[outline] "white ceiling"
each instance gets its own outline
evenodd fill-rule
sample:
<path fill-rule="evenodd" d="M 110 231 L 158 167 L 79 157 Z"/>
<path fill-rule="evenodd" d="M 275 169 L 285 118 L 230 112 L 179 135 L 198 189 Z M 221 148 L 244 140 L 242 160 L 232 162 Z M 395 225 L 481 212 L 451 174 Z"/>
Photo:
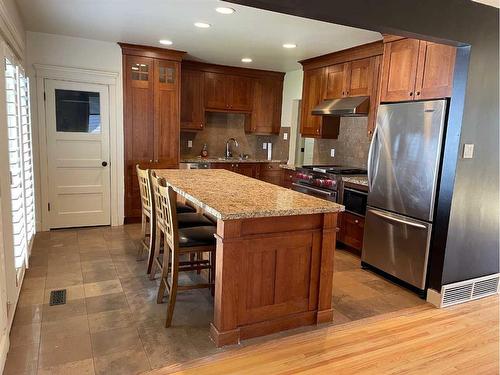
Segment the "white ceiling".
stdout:
<path fill-rule="evenodd" d="M 313 57 L 381 39 L 379 33 L 270 12 L 212 0 L 17 0 L 27 30 L 115 42 L 119 41 L 157 46 L 159 39 L 168 39 L 174 42 L 170 48 L 188 51 L 190 58 L 214 63 L 283 71 L 299 69 L 298 60 Z M 216 13 L 215 7 L 224 5 L 234 8 L 237 12 L 229 16 Z M 208 29 L 200 29 L 193 26 L 196 21 L 208 22 L 213 26 Z M 295 43 L 298 47 L 290 50 L 282 48 L 282 43 Z M 250 64 L 244 64 L 240 61 L 242 57 L 250 57 L 254 61 Z"/>

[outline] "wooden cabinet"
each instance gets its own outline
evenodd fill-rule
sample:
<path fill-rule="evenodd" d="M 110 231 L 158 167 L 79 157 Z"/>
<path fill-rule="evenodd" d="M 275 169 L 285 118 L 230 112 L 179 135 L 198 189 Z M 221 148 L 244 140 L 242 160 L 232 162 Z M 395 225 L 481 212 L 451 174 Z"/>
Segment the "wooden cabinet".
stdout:
<path fill-rule="evenodd" d="M 186 130 L 202 130 L 204 127 L 205 119 L 204 96 L 204 75 L 202 71 L 187 69 L 183 69 L 181 77 L 181 129 Z"/>
<path fill-rule="evenodd" d="M 259 163 L 245 162 L 239 162 L 241 163 L 236 162 L 232 163 L 228 162 L 222 162 L 220 163 L 211 163 L 210 166 L 211 169 L 224 169 L 250 177 L 257 178 L 259 171 L 258 172 L 259 167 Z"/>
<path fill-rule="evenodd" d="M 348 95 L 349 75 L 349 63 L 344 63 L 342 64 L 338 64 L 332 65 L 326 68 L 326 81 L 327 79 L 326 88 L 325 99 L 335 99 L 344 97 Z"/>
<path fill-rule="evenodd" d="M 301 132 L 302 136 L 307 137 L 309 136 L 314 137 L 320 136 L 320 132 L 322 117 L 313 115 L 310 113 L 323 99 L 324 68 L 310 70 L 304 71 L 301 115 Z"/>
<path fill-rule="evenodd" d="M 186 130 L 203 130 L 205 123 L 205 111 L 220 112 L 234 112 L 246 114 L 245 129 L 246 133 L 267 134 L 279 134 L 281 122 L 281 109 L 284 73 L 252 69 L 225 66 L 189 61 L 184 61 L 182 65 L 181 116 L 181 129 Z"/>
<path fill-rule="evenodd" d="M 419 56 L 417 67 L 417 71 L 415 89 L 415 99 L 430 99 L 447 97 L 451 97 L 452 84 L 456 53 L 456 48 L 451 46 L 433 43 L 432 42 L 420 41 Z"/>
<path fill-rule="evenodd" d="M 237 111 L 248 112 L 252 110 L 253 90 L 253 81 L 250 77 L 230 75 L 220 73 L 206 72 L 204 81 L 205 85 L 205 106 L 207 110 Z"/>
<path fill-rule="evenodd" d="M 451 96 L 452 79 L 455 60 L 456 48 L 448 46 L 412 39 L 401 39 L 385 43 L 384 52 L 380 102 L 394 102 L 447 97 Z"/>
<path fill-rule="evenodd" d="M 364 224 L 365 218 L 348 212 L 342 212 L 339 216 L 339 232 L 337 238 L 338 241 L 343 243 L 356 250 L 361 253 L 363 242 Z"/>
<path fill-rule="evenodd" d="M 141 207 L 137 177 L 135 167 L 137 163 L 145 168 L 177 168 L 179 161 L 180 105 L 180 63 L 184 52 L 126 44 L 120 44 L 123 53 L 124 85 L 124 160 L 125 168 L 125 217 L 127 222 L 134 221 L 140 217 Z"/>
<path fill-rule="evenodd" d="M 228 76 L 227 80 L 229 84 L 228 93 L 229 91 L 229 98 L 228 102 L 230 110 L 235 110 L 239 111 L 250 112 L 252 109 L 253 99 L 253 95 L 254 79 L 250 77 L 240 76 Z"/>
<path fill-rule="evenodd" d="M 290 170 L 285 168 L 286 169 L 282 169 L 282 183 L 281 183 L 283 187 L 291 189 L 292 187 L 292 185 L 296 178 L 296 173 L 294 170 Z"/>
<path fill-rule="evenodd" d="M 303 137 L 326 138 L 338 138 L 341 117 L 311 115 L 311 110 L 324 99 L 336 99 L 357 96 L 368 96 L 370 101 L 368 117 L 368 132 L 374 128 L 376 110 L 378 101 L 377 97 L 381 56 L 383 52 L 383 42 L 375 42 L 307 60 L 301 62 L 304 68 L 304 73 L 301 118 L 301 133 Z"/>
<path fill-rule="evenodd" d="M 251 125 L 245 129 L 248 132 L 262 134 L 279 134 L 281 125 L 282 94 L 283 88 L 283 79 L 277 79 L 264 77 L 262 78 L 257 78 L 254 83 L 253 94 L 253 105 L 250 122 L 247 122 Z"/>
<path fill-rule="evenodd" d="M 281 186 L 282 182 L 282 170 L 279 166 L 279 163 L 261 163 L 260 168 L 259 179 L 266 182 Z"/>

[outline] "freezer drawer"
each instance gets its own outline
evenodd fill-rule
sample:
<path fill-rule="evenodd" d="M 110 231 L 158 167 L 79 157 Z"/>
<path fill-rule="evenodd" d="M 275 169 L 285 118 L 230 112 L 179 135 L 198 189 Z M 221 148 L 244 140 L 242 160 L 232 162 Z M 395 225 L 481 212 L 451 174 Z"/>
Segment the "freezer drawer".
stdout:
<path fill-rule="evenodd" d="M 362 261 L 402 280 L 420 289 L 424 289 L 425 285 L 429 248 L 432 225 L 428 223 L 374 208 L 368 207 L 365 219 L 365 225 L 362 255 Z"/>

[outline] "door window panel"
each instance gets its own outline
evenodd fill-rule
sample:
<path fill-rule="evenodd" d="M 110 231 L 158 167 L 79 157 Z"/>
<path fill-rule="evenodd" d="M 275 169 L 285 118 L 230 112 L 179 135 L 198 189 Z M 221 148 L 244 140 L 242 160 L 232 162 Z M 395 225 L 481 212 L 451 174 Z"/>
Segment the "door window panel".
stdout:
<path fill-rule="evenodd" d="M 73 132 L 96 133 L 100 133 L 101 129 L 100 100 L 99 93 L 93 92 L 55 89 L 56 111 L 56 128 L 58 132 Z"/>

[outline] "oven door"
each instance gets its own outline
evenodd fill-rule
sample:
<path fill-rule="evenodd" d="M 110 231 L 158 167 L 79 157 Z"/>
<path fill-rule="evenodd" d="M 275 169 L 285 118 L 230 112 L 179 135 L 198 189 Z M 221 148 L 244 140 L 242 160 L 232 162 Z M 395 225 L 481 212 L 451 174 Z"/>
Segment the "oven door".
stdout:
<path fill-rule="evenodd" d="M 365 192 L 349 188 L 344 187 L 343 190 L 342 203 L 345 207 L 345 211 L 353 213 L 361 216 L 365 216 L 366 212 L 367 202 L 367 198 L 368 194 Z"/>
<path fill-rule="evenodd" d="M 335 202 L 337 201 L 337 192 L 316 187 L 314 187 L 298 183 L 293 183 L 292 185 L 292 189 L 299 192 L 309 195 Z"/>

